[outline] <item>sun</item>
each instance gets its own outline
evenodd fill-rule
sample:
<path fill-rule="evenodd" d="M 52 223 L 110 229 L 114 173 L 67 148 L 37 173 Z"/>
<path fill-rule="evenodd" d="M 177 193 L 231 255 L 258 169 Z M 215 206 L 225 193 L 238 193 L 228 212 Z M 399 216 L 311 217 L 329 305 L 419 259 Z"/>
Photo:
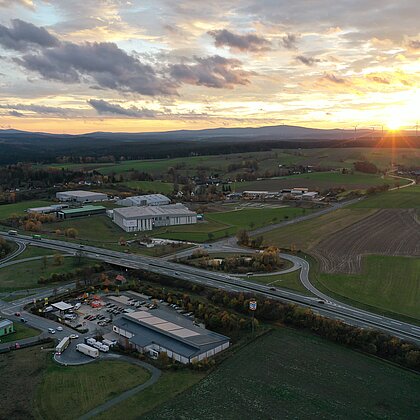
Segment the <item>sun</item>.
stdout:
<path fill-rule="evenodd" d="M 403 122 L 400 120 L 396 118 L 392 118 L 387 122 L 387 126 L 389 130 L 393 131 L 397 131 L 398 130 L 403 126 Z"/>

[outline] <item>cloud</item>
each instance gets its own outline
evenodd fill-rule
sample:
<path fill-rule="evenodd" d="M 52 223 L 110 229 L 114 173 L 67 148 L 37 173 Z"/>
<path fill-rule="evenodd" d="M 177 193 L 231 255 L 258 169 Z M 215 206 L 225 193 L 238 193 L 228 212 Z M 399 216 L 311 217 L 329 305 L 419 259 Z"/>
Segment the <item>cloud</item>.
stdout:
<path fill-rule="evenodd" d="M 28 8 L 33 10 L 34 9 L 34 5 L 32 0 L 0 0 L 0 7 L 9 8 L 16 5 L 20 5 Z"/>
<path fill-rule="evenodd" d="M 346 83 L 345 79 L 341 78 L 337 76 L 332 73 L 326 73 L 322 78 L 321 80 L 323 80 L 337 84 L 344 84 Z"/>
<path fill-rule="evenodd" d="M 408 42 L 409 48 L 410 48 L 415 50 L 420 49 L 420 40 L 412 40 Z"/>
<path fill-rule="evenodd" d="M 312 57 L 308 57 L 301 55 L 299 55 L 295 57 L 297 61 L 298 61 L 307 66 L 312 66 L 316 63 L 322 62 L 320 61 L 322 60 Z"/>
<path fill-rule="evenodd" d="M 170 67 L 170 73 L 174 80 L 181 83 L 216 88 L 227 88 L 231 89 L 236 85 L 245 85 L 250 83 L 249 77 L 255 73 L 246 71 L 242 69 L 242 62 L 236 59 L 229 59 L 217 55 L 204 58 L 194 57 L 195 62 L 190 64 L 175 64 Z"/>
<path fill-rule="evenodd" d="M 271 42 L 263 37 L 253 34 L 246 34 L 244 35 L 236 34 L 226 29 L 220 30 L 212 30 L 207 33 L 215 39 L 215 43 L 216 47 L 227 46 L 234 50 L 256 52 L 266 51 L 270 50 Z"/>
<path fill-rule="evenodd" d="M 14 110 L 12 110 L 7 113 L 11 116 L 18 117 L 24 117 L 24 114 Z"/>
<path fill-rule="evenodd" d="M 155 118 L 158 112 L 151 110 L 143 108 L 138 108 L 133 106 L 129 108 L 124 108 L 117 104 L 113 104 L 103 100 L 91 99 L 87 101 L 99 114 L 106 114 L 121 115 L 130 117 L 141 118 Z"/>
<path fill-rule="evenodd" d="M 281 39 L 282 45 L 287 49 L 291 49 L 289 50 L 296 49 L 296 45 L 298 40 L 297 36 L 294 34 L 288 33 L 287 35 L 283 36 L 282 41 Z"/>
<path fill-rule="evenodd" d="M 36 26 L 30 23 L 25 22 L 19 19 L 12 19 L 12 26 L 9 28 L 3 25 L 0 25 L 0 45 L 8 49 L 23 51 L 35 46 L 44 47 L 52 47 L 58 45 L 59 43 L 58 39 L 52 35 L 44 28 Z"/>
<path fill-rule="evenodd" d="M 16 112 L 16 110 L 23 111 L 28 111 L 44 115 L 49 115 L 53 114 L 58 115 L 65 116 L 75 111 L 73 109 L 58 107 L 54 107 L 42 105 L 34 104 L 1 104 L 0 107 L 2 109 L 9 109 L 14 110 L 10 112 Z M 23 116 L 25 115 L 19 112 L 19 116 Z"/>
<path fill-rule="evenodd" d="M 377 76 L 372 76 L 368 78 L 377 83 L 386 84 L 390 84 L 390 81 L 387 79 L 383 77 Z"/>
<path fill-rule="evenodd" d="M 176 85 L 171 81 L 163 78 L 158 75 L 152 66 L 143 63 L 135 57 L 128 54 L 113 43 L 106 42 L 77 44 L 66 42 L 52 48 L 45 48 L 39 53 L 23 55 L 15 61 L 28 70 L 39 73 L 46 80 L 56 80 L 66 83 L 73 83 L 85 81 L 96 84 L 100 87 L 126 92 L 133 92 L 145 95 L 171 95 L 176 94 Z"/>

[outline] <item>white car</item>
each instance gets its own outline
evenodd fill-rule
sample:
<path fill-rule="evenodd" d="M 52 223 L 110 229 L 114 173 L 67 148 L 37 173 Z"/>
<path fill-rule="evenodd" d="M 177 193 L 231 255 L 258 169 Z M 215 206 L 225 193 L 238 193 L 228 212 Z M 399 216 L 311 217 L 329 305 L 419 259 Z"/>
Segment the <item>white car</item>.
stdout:
<path fill-rule="evenodd" d="M 79 335 L 75 334 L 71 334 L 69 337 L 71 338 L 69 339 L 75 339 L 79 338 Z"/>
<path fill-rule="evenodd" d="M 55 329 L 58 331 L 63 331 L 63 327 L 59 326 Z"/>
<path fill-rule="evenodd" d="M 56 331 L 52 328 L 48 328 L 48 332 L 52 334 L 55 334 Z"/>

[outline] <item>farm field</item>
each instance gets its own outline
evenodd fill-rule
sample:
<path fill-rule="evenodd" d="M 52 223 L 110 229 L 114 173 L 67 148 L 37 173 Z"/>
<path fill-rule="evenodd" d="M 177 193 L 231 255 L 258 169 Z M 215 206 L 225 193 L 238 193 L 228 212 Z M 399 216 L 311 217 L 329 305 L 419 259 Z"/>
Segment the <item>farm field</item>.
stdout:
<path fill-rule="evenodd" d="M 264 244 L 276 246 L 280 248 L 290 248 L 292 244 L 298 249 L 305 250 L 309 250 L 322 240 L 332 234 L 363 219 L 371 214 L 375 213 L 375 209 L 352 209 L 344 208 L 312 219 L 295 224 L 278 228 L 264 234 Z"/>
<path fill-rule="evenodd" d="M 367 217 L 330 235 L 318 244 L 310 251 L 319 259 L 321 266 L 321 271 L 327 273 L 345 273 L 350 274 L 361 273 L 361 256 L 367 254 L 378 254 L 394 256 L 398 255 L 413 256 L 420 256 L 420 226 L 416 219 L 417 215 L 414 210 L 394 209 L 382 209 Z"/>
<path fill-rule="evenodd" d="M 150 192 L 154 193 L 169 194 L 173 192 L 174 184 L 165 182 L 155 181 L 127 181 L 120 184 L 129 188 L 134 189 L 140 192 L 145 193 Z"/>
<path fill-rule="evenodd" d="M 323 340 L 315 336 L 300 331 L 285 329 L 279 329 L 262 337 L 240 350 L 195 386 L 144 417 L 148 419 L 173 419 L 177 418 L 204 419 L 248 418 L 251 411 L 254 418 L 293 418 L 306 419 L 319 418 L 326 419 L 349 418 L 388 418 L 409 419 L 416 418 L 418 411 L 418 392 L 420 385 L 420 377 L 416 374 L 393 365 Z"/>
<path fill-rule="evenodd" d="M 36 336 L 41 332 L 33 328 L 27 326 L 19 321 L 16 322 L 14 322 L 14 325 L 15 333 L 1 337 L 0 338 L 0 343 L 15 343 L 23 339 Z"/>
<path fill-rule="evenodd" d="M 164 238 L 201 242 L 233 235 L 240 229 L 250 230 L 288 219 L 292 219 L 301 215 L 307 214 L 311 210 L 291 207 L 284 207 L 280 208 L 243 208 L 239 210 L 234 210 L 226 212 L 205 213 L 205 221 L 191 225 L 168 227 L 157 229 L 153 234 L 153 236 Z"/>
<path fill-rule="evenodd" d="M 50 364 L 44 374 L 36 396 L 35 404 L 37 416 L 43 419 L 75 419 L 99 405 L 125 391 L 147 381 L 151 374 L 142 368 L 125 362 L 115 361 L 100 361 L 77 367 L 65 367 Z"/>
<path fill-rule="evenodd" d="M 198 383 L 205 375 L 205 373 L 190 370 L 189 368 L 176 371 L 163 371 L 161 376 L 158 382 L 136 395 L 113 407 L 106 412 L 94 418 L 98 420 L 113 420 L 117 418 L 122 418 L 126 420 L 136 420 L 143 416 L 148 412 L 168 401 L 179 397 L 181 393 Z"/>
<path fill-rule="evenodd" d="M 37 200 L 32 200 L 30 201 L 26 201 L 10 204 L 0 205 L 0 220 L 6 219 L 10 217 L 13 213 L 20 215 L 24 215 L 27 208 L 47 206 L 53 204 L 49 201 Z"/>
<path fill-rule="evenodd" d="M 351 208 L 355 208 L 359 209 L 364 208 L 368 209 L 371 208 L 411 208 L 420 209 L 420 184 L 412 186 L 375 195 L 367 198 L 357 203 L 351 205 Z"/>
<path fill-rule="evenodd" d="M 408 257 L 397 257 L 373 255 L 369 255 L 362 258 L 362 270 L 360 274 L 336 274 L 318 273 L 317 282 L 336 295 L 341 296 L 354 302 L 369 306 L 384 311 L 393 313 L 420 320 L 420 258 Z"/>
<path fill-rule="evenodd" d="M 35 260 L 5 267 L 0 269 L 0 292 L 7 292 L 15 290 L 36 288 L 42 286 L 38 284 L 38 280 L 42 277 L 47 277 L 54 273 L 60 274 L 65 273 L 87 266 L 94 264 L 94 261 L 83 259 L 79 262 L 77 258 L 73 257 L 66 257 L 61 265 L 55 265 L 52 259 L 47 259 L 45 269 L 43 259 Z"/>
<path fill-rule="evenodd" d="M 303 187 L 320 191 L 330 188 L 344 188 L 350 190 L 364 190 L 371 186 L 383 185 L 387 183 L 392 186 L 397 181 L 392 178 L 383 178 L 379 175 L 373 175 L 357 173 L 353 174 L 343 174 L 335 172 L 315 172 L 303 174 L 295 175 L 273 179 L 265 179 L 257 181 L 248 181 L 234 184 L 236 191 L 241 192 L 246 190 L 271 191 L 278 191 L 284 188 Z M 408 181 L 400 181 L 408 183 Z"/>

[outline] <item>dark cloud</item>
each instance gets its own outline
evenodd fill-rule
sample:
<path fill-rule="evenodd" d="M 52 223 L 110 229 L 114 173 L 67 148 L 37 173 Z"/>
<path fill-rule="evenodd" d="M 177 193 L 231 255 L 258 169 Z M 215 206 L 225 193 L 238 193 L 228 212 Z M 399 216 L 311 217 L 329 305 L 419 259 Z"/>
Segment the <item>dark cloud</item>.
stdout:
<path fill-rule="evenodd" d="M 194 57 L 195 62 L 191 64 L 175 64 L 170 67 L 170 74 L 177 82 L 195 85 L 205 86 L 215 88 L 232 88 L 236 85 L 245 85 L 250 83 L 249 76 L 255 73 L 242 70 L 242 62 L 236 59 L 229 59 L 217 55 L 204 58 Z"/>
<path fill-rule="evenodd" d="M 420 49 L 420 40 L 411 40 L 408 45 L 412 49 Z"/>
<path fill-rule="evenodd" d="M 44 28 L 36 26 L 30 23 L 25 22 L 19 19 L 14 19 L 10 28 L 0 24 L 0 45 L 8 49 L 23 51 L 35 46 L 44 47 L 50 47 L 57 46 L 59 43 L 58 39 L 52 35 Z"/>
<path fill-rule="evenodd" d="M 289 33 L 283 37 L 281 41 L 283 46 L 287 49 L 296 49 L 296 45 L 298 40 L 297 36 L 294 34 Z"/>
<path fill-rule="evenodd" d="M 253 34 L 246 34 L 244 35 L 236 34 L 226 29 L 220 30 L 212 30 L 207 33 L 215 39 L 215 45 L 218 47 L 223 46 L 227 46 L 233 49 L 244 51 L 258 52 L 270 50 L 271 42 L 263 37 Z"/>
<path fill-rule="evenodd" d="M 24 114 L 21 113 L 17 111 L 13 110 L 12 110 L 7 113 L 11 116 L 18 117 L 24 117 Z"/>
<path fill-rule="evenodd" d="M 151 66 L 143 63 L 138 59 L 128 54 L 113 43 L 90 43 L 78 44 L 67 42 L 52 48 L 47 48 L 36 54 L 27 54 L 15 61 L 28 70 L 37 72 L 45 79 L 57 80 L 67 83 L 87 81 L 96 83 L 99 87 L 122 91 L 139 93 L 145 95 L 167 95 L 176 94 L 176 87 L 174 83 L 159 76 Z"/>
<path fill-rule="evenodd" d="M 14 110 L 10 112 L 12 112 L 17 110 L 22 111 L 28 111 L 33 112 L 44 115 L 54 114 L 57 115 L 65 116 L 75 110 L 64 108 L 47 106 L 35 104 L 1 104 L 0 107 L 2 109 L 9 109 Z M 19 113 L 22 117 L 24 114 Z"/>
<path fill-rule="evenodd" d="M 308 66 L 312 66 L 316 63 L 322 62 L 320 61 L 322 60 L 312 57 L 307 57 L 302 55 L 298 55 L 297 57 L 296 55 L 296 60 Z"/>
<path fill-rule="evenodd" d="M 130 117 L 141 118 L 153 118 L 157 116 L 157 112 L 149 109 L 133 107 L 128 108 L 124 108 L 117 104 L 113 104 L 103 100 L 91 99 L 87 101 L 99 114 L 106 114 L 121 115 Z"/>
<path fill-rule="evenodd" d="M 344 84 L 346 83 L 345 79 L 341 78 L 337 76 L 332 73 L 326 73 L 322 78 L 322 80 L 328 81 L 337 84 Z"/>

